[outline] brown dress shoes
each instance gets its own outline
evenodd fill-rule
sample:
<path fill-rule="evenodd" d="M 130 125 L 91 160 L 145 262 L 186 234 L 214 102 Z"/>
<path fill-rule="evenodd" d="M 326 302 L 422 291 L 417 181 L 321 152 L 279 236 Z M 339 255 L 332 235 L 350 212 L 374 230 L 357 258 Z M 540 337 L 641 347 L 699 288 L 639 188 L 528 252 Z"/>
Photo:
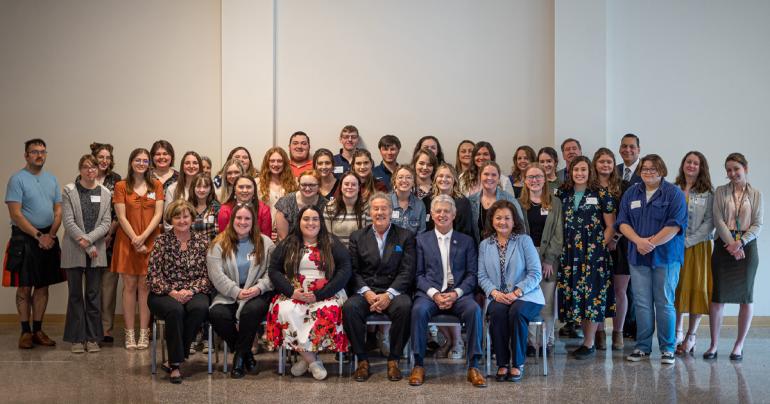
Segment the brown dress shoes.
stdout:
<path fill-rule="evenodd" d="M 32 333 L 32 342 L 37 345 L 47 346 L 51 347 L 56 345 L 56 342 L 51 339 L 41 330 Z"/>
<path fill-rule="evenodd" d="M 366 359 L 362 361 L 359 361 L 358 365 L 353 375 L 353 379 L 358 382 L 364 382 L 369 378 L 370 374 L 369 367 L 369 363 Z"/>
<path fill-rule="evenodd" d="M 394 360 L 388 360 L 387 365 L 387 374 L 388 380 L 393 381 L 398 381 L 402 379 L 402 375 L 398 365 L 398 361 Z"/>
<path fill-rule="evenodd" d="M 19 349 L 32 349 L 33 347 L 33 338 L 32 333 L 27 332 L 23 332 L 20 337 L 18 345 Z"/>
<path fill-rule="evenodd" d="M 475 387 L 487 387 L 486 381 L 484 377 L 480 371 L 476 368 L 469 368 L 467 374 L 467 380 Z"/>
<path fill-rule="evenodd" d="M 420 386 L 424 383 L 425 371 L 424 367 L 420 366 L 415 366 L 412 370 L 409 379 L 409 384 L 412 386 Z"/>

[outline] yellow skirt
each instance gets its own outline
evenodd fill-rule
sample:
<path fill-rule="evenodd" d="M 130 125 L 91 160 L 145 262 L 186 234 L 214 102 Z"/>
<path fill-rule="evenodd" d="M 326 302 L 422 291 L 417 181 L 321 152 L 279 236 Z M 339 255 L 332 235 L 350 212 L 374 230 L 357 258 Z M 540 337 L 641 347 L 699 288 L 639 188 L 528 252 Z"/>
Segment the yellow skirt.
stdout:
<path fill-rule="evenodd" d="M 677 312 L 681 313 L 700 314 L 708 314 L 711 300 L 712 282 L 711 265 L 712 245 L 712 241 L 708 240 L 685 249 L 684 260 L 684 265 L 681 267 L 678 285 L 676 291 L 676 298 L 675 305 Z"/>

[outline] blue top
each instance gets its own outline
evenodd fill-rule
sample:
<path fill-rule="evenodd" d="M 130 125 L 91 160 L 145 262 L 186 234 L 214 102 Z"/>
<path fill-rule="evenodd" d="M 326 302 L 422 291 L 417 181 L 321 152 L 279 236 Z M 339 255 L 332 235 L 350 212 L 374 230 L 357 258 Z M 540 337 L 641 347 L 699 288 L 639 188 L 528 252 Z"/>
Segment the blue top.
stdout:
<path fill-rule="evenodd" d="M 342 149 L 340 149 L 340 153 L 333 156 L 333 162 L 334 166 L 333 169 L 333 173 L 338 180 L 340 176 L 351 169 L 350 162 L 342 156 Z"/>
<path fill-rule="evenodd" d="M 236 259 L 237 266 L 239 273 L 239 279 L 240 287 L 243 288 L 247 279 L 250 266 L 251 266 L 251 260 L 249 259 L 252 254 L 254 249 L 254 245 L 248 237 L 238 241 Z"/>
<path fill-rule="evenodd" d="M 629 242 L 628 258 L 630 264 L 640 266 L 657 267 L 677 263 L 682 266 L 684 258 L 684 235 L 688 224 L 686 203 L 684 193 L 676 186 L 661 179 L 660 185 L 648 202 L 646 196 L 646 188 L 644 183 L 638 183 L 631 186 L 624 194 L 621 201 L 615 228 L 619 231 L 621 224 L 626 224 L 632 227 L 639 236 L 645 238 L 651 237 L 667 226 L 676 226 L 680 228 L 675 236 L 665 244 L 657 246 L 651 253 L 644 255 L 638 253 L 635 243 Z"/>
<path fill-rule="evenodd" d="M 21 203 L 21 210 L 23 215 L 35 228 L 40 229 L 46 228 L 52 225 L 54 220 L 54 204 L 61 204 L 62 200 L 61 189 L 55 176 L 45 171 L 41 171 L 37 176 L 33 174 L 25 168 L 11 175 L 6 190 L 5 203 L 16 202 Z"/>
<path fill-rule="evenodd" d="M 392 192 L 392 173 L 384 164 L 382 161 L 381 163 L 372 169 L 372 174 L 376 181 L 381 181 L 386 187 L 388 192 Z"/>
<path fill-rule="evenodd" d="M 393 211 L 391 219 L 391 223 L 415 233 L 420 233 L 426 230 L 427 215 L 424 203 L 415 196 L 414 194 L 410 193 L 407 209 L 402 209 L 399 205 L 398 198 L 395 192 L 390 194 L 393 207 Z"/>
<path fill-rule="evenodd" d="M 512 236 L 507 242 L 503 264 L 506 268 L 501 268 L 501 258 L 496 236 L 491 236 L 481 241 L 478 256 L 478 284 L 484 292 L 488 299 L 491 299 L 491 294 L 495 289 L 505 293 L 510 292 L 517 288 L 521 289 L 523 294 L 518 300 L 544 305 L 545 303 L 544 295 L 540 287 L 540 282 L 542 278 L 542 270 L 539 253 L 528 235 L 523 234 Z"/>

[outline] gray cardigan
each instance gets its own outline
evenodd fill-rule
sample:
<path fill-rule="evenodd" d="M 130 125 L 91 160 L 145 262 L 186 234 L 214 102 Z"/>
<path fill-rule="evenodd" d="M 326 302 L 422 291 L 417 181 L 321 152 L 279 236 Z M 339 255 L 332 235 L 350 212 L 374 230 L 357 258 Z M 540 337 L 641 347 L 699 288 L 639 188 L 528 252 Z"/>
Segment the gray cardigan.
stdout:
<path fill-rule="evenodd" d="M 481 197 L 483 190 L 470 196 L 469 199 L 472 211 L 472 219 L 471 217 L 473 231 L 472 235 L 476 243 L 480 243 L 481 239 L 481 234 L 484 229 L 480 229 L 478 225 L 479 216 L 481 211 Z M 516 212 L 512 212 L 518 216 L 514 220 L 522 220 L 523 214 L 522 209 L 517 199 L 511 194 L 498 188 L 496 191 L 496 200 L 504 199 L 510 201 L 516 209 Z"/>
<path fill-rule="evenodd" d="M 547 216 L 540 244 L 537 248 L 542 262 L 550 264 L 555 268 L 558 267 L 560 257 L 562 253 L 563 241 L 563 224 L 561 202 L 557 197 L 551 197 L 551 209 Z M 523 217 L 526 233 L 530 235 L 530 228 L 527 215 L 525 213 Z"/>
<path fill-rule="evenodd" d="M 725 219 L 727 211 L 726 205 L 726 201 L 732 197 L 732 186 L 728 183 L 717 188 L 715 192 L 713 208 L 713 220 L 717 234 L 722 241 L 726 243 L 734 241 L 728 228 Z M 757 238 L 761 230 L 763 218 L 762 193 L 749 185 L 747 185 L 748 198 L 752 209 L 751 216 L 751 224 L 748 230 L 743 234 L 742 239 L 745 244 Z"/>
<path fill-rule="evenodd" d="M 211 307 L 220 304 L 228 304 L 239 303 L 235 318 L 239 318 L 241 311 L 247 300 L 238 300 L 238 296 L 242 290 L 240 286 L 239 272 L 237 266 L 235 253 L 231 253 L 229 257 L 223 257 L 222 247 L 216 243 L 209 251 L 207 258 L 207 266 L 209 278 L 217 293 L 212 302 Z M 244 287 L 248 288 L 256 285 L 264 293 L 274 289 L 268 275 L 268 269 L 270 258 L 274 248 L 274 243 L 266 235 L 261 235 L 265 251 L 264 257 L 261 262 L 252 262 Z"/>
<path fill-rule="evenodd" d="M 107 267 L 107 263 L 105 237 L 110 230 L 111 222 L 111 192 L 105 187 L 99 184 L 97 188 L 101 190 L 99 212 L 93 231 L 87 234 L 85 232 L 80 198 L 75 183 L 70 183 L 63 187 L 62 198 L 62 222 L 64 229 L 64 236 L 61 241 L 61 268 L 82 268 L 86 266 L 86 252 L 80 246 L 77 240 L 82 236 L 92 244 L 88 248 L 88 252 L 96 250 L 98 256 L 91 261 L 92 267 Z"/>
<path fill-rule="evenodd" d="M 688 248 L 707 240 L 712 240 L 714 228 L 712 213 L 714 195 L 711 191 L 701 193 L 690 193 L 687 207 L 688 213 L 688 224 L 686 230 L 684 247 Z"/>

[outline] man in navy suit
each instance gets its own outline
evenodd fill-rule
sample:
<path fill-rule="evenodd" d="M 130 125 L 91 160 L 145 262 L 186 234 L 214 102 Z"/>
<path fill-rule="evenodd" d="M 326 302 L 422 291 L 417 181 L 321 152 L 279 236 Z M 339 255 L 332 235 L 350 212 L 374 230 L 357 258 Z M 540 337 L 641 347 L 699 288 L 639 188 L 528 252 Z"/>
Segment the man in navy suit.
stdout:
<path fill-rule="evenodd" d="M 636 324 L 632 290 L 628 285 L 630 281 L 630 271 L 627 260 L 628 252 L 628 240 L 620 234 L 616 234 L 618 259 L 616 263 L 616 272 L 614 276 L 615 287 L 622 287 L 622 281 L 625 280 L 627 301 L 624 306 L 627 308 L 623 329 L 623 333 L 628 336 L 635 338 L 636 332 Z M 640 153 L 640 142 L 638 136 L 632 133 L 627 133 L 622 137 L 619 152 L 623 162 L 616 166 L 617 172 L 622 180 L 622 187 L 623 192 L 632 185 L 643 181 L 637 171 Z M 621 331 L 613 331 L 613 349 L 622 349 L 623 345 L 623 340 L 621 335 L 616 335 Z M 620 299 L 618 299 L 618 306 L 620 306 Z"/>
<path fill-rule="evenodd" d="M 636 172 L 639 161 L 640 149 L 639 139 L 635 134 L 629 133 L 622 136 L 619 153 L 624 162 L 616 166 L 618 174 L 624 182 L 629 182 L 626 187 L 642 181 L 640 176 Z"/>
<path fill-rule="evenodd" d="M 366 381 L 370 376 L 368 359 L 365 346 L 366 318 L 371 314 L 386 314 L 391 321 L 390 334 L 390 351 L 387 363 L 387 375 L 389 380 L 397 381 L 402 378 L 398 363 L 408 337 L 412 301 L 410 295 L 413 288 L 415 255 L 415 235 L 410 231 L 391 224 L 392 207 L 390 196 L 378 191 L 371 198 L 369 204 L 372 224 L 352 233 L 349 240 L 349 247 L 353 274 L 349 282 L 350 296 L 342 308 L 344 329 L 349 339 L 352 350 L 359 360 L 358 366 L 353 375 L 354 380 L 361 382 Z"/>
<path fill-rule="evenodd" d="M 409 384 L 415 386 L 423 385 L 425 370 L 423 364 L 426 348 L 426 336 L 428 323 L 433 316 L 440 313 L 457 315 L 467 327 L 467 346 L 468 380 L 474 387 L 486 387 L 486 382 L 477 365 L 481 357 L 482 319 L 481 309 L 472 296 L 477 284 L 477 254 L 473 239 L 469 236 L 453 230 L 453 223 L 456 213 L 456 208 L 453 198 L 446 195 L 439 195 L 431 202 L 431 212 L 435 225 L 435 230 L 422 233 L 417 236 L 417 251 L 416 276 L 417 290 L 411 316 L 411 338 L 415 361 L 415 365 L 409 379 Z"/>

